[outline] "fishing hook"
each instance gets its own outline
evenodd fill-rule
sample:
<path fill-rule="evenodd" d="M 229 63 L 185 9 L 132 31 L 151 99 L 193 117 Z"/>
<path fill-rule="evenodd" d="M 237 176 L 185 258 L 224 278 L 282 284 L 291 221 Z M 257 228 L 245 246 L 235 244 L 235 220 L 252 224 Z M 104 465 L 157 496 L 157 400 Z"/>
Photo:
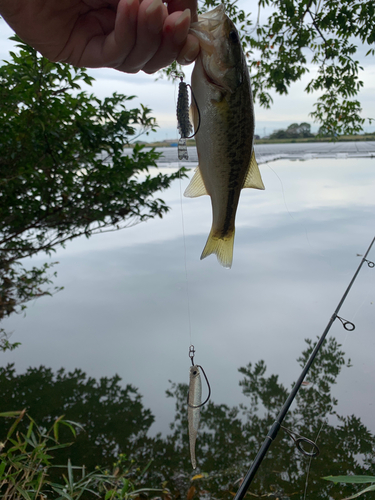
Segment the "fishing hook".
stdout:
<path fill-rule="evenodd" d="M 198 104 L 197 102 L 193 91 L 191 85 L 187 84 L 189 87 L 191 91 L 192 97 L 194 101 L 198 114 L 198 125 L 196 131 L 187 139 L 192 138 L 198 133 L 201 123 L 201 116 Z"/>
<path fill-rule="evenodd" d="M 340 320 L 345 330 L 346 329 L 348 331 L 352 331 L 356 328 L 355 327 L 354 323 L 350 322 L 351 321 L 346 320 L 343 318 L 336 315 L 336 318 Z"/>
<path fill-rule="evenodd" d="M 197 365 L 202 371 L 204 375 L 208 388 L 208 395 L 205 401 L 199 405 L 195 406 L 189 404 L 189 393 L 188 391 L 187 399 L 188 405 L 192 408 L 199 408 L 203 406 L 207 403 L 210 398 L 211 394 L 211 388 L 208 379 L 204 370 L 202 366 L 201 365 Z M 189 350 L 189 356 L 191 360 L 192 366 L 194 366 L 194 363 L 195 349 L 194 345 L 190 345 Z"/>
<path fill-rule="evenodd" d="M 301 436 L 294 432 L 281 425 L 280 427 L 292 438 L 294 442 L 297 449 L 304 455 L 308 457 L 316 457 L 320 454 L 320 450 L 317 444 L 311 440 L 305 437 Z M 309 452 L 304 449 L 302 445 L 303 443 L 307 444 L 313 447 L 313 451 Z"/>
<path fill-rule="evenodd" d="M 204 375 L 208 388 L 208 395 L 205 401 L 199 405 L 194 406 L 194 405 L 189 404 L 189 391 L 187 397 L 188 406 L 194 409 L 195 409 L 199 408 L 203 406 L 209 401 L 211 394 L 211 388 L 208 379 L 204 370 L 202 366 L 200 365 L 195 365 L 201 369 Z"/>

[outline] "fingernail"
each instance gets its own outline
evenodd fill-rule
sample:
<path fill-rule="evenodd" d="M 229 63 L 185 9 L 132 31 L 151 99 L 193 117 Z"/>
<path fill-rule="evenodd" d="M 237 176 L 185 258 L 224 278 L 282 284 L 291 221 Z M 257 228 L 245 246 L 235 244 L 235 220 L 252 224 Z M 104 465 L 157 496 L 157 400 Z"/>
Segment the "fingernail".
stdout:
<path fill-rule="evenodd" d="M 157 11 L 162 9 L 162 4 L 160 0 L 153 0 L 153 1 L 146 10 L 147 18 L 147 24 L 150 31 L 156 34 L 160 33 L 163 27 L 163 20 L 161 15 L 157 15 Z"/>
<path fill-rule="evenodd" d="M 174 38 L 173 36 L 175 44 L 180 44 L 186 39 L 187 35 L 187 30 L 185 29 L 184 28 L 181 32 L 181 25 L 187 22 L 185 21 L 188 20 L 190 25 L 190 20 L 191 16 L 190 9 L 185 9 L 185 10 L 180 16 L 175 23 Z"/>

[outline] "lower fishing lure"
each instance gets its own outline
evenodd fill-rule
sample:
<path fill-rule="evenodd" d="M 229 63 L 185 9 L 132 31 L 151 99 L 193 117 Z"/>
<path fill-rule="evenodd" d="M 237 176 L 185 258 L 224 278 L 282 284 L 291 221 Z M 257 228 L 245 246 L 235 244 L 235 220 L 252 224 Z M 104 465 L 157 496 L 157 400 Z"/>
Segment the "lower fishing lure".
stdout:
<path fill-rule="evenodd" d="M 193 344 L 189 349 L 189 354 L 192 364 L 190 370 L 188 400 L 188 420 L 189 440 L 190 456 L 193 469 L 196 469 L 196 460 L 195 449 L 200 419 L 200 410 L 209 400 L 211 393 L 210 385 L 206 375 L 202 367 L 194 364 L 194 356 L 195 352 Z M 205 401 L 202 404 L 202 384 L 200 370 L 202 371 L 208 386 L 208 395 Z"/>

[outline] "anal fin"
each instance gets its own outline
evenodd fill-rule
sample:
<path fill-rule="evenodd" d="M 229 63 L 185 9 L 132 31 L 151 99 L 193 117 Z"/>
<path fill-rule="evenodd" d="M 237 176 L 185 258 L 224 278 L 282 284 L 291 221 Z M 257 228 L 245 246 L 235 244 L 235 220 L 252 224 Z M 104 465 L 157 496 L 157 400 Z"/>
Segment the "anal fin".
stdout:
<path fill-rule="evenodd" d="M 248 170 L 246 175 L 244 184 L 242 188 L 253 188 L 263 190 L 265 189 L 261 176 L 257 162 L 256 162 L 254 150 L 253 151 Z"/>
<path fill-rule="evenodd" d="M 193 198 L 194 197 L 198 197 L 204 195 L 208 195 L 203 179 L 201 173 L 199 166 L 198 166 L 195 171 L 194 175 L 184 193 L 184 196 Z"/>

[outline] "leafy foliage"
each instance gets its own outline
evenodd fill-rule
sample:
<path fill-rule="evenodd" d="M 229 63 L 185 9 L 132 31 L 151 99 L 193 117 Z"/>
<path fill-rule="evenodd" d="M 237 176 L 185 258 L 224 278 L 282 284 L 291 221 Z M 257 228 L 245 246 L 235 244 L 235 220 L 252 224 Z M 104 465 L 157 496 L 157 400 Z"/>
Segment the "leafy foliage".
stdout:
<path fill-rule="evenodd" d="M 59 434 L 62 427 L 68 428 L 74 438 L 79 424 L 65 420 L 61 417 L 57 418 L 48 430 L 39 426 L 24 410 L 10 412 L 0 413 L 0 417 L 16 419 L 7 432 L 5 443 L 0 443 L 0 492 L 3 500 L 35 500 L 46 498 L 57 500 L 78 500 L 82 498 L 102 498 L 106 500 L 139 498 L 140 494 L 155 491 L 164 495 L 169 491 L 161 489 L 155 490 L 147 488 L 136 489 L 137 485 L 145 471 L 139 473 L 131 463 L 130 466 L 124 455 L 120 455 L 113 471 L 97 469 L 87 473 L 85 466 L 73 466 L 69 458 L 66 466 L 55 465 L 53 455 L 59 450 L 69 447 L 72 443 L 66 442 L 60 443 Z M 61 482 L 51 481 L 51 473 L 54 467 L 63 471 Z M 20 430 L 20 423 L 24 423 L 25 433 Z"/>
<path fill-rule="evenodd" d="M 280 94 L 286 94 L 290 85 L 309 71 L 311 65 L 315 65 L 318 71 L 306 87 L 307 93 L 316 92 L 320 94 L 315 105 L 315 109 L 311 114 L 314 120 L 323 125 L 330 135 L 357 133 L 361 130 L 365 120 L 361 115 L 361 107 L 356 97 L 363 85 L 358 72 L 363 69 L 355 58 L 359 44 L 371 44 L 375 41 L 371 25 L 371 17 L 374 13 L 374 6 L 372 1 L 357 2 L 353 0 L 261 0 L 258 8 L 271 7 L 274 11 L 263 26 L 257 25 L 257 40 L 252 40 L 251 47 L 260 51 L 258 60 L 253 60 L 250 64 L 256 71 L 253 81 L 256 94 L 260 93 L 266 106 L 272 102 L 269 95 L 264 94 L 264 90 L 273 88 Z"/>
<path fill-rule="evenodd" d="M 348 476 L 331 476 L 323 477 L 323 479 L 336 483 L 341 482 L 341 483 L 356 484 L 370 483 L 375 483 L 375 476 L 365 476 L 352 475 Z M 375 490 L 375 485 L 371 484 L 371 485 L 353 495 L 343 500 L 351 500 L 360 496 L 368 492 Z"/>
<path fill-rule="evenodd" d="M 93 79 L 84 70 L 49 61 L 15 37 L 18 42 L 19 53 L 10 52 L 11 60 L 0 67 L 0 127 L 2 131 L 0 149 L 0 319 L 21 309 L 28 300 L 53 293 L 58 290 L 45 288 L 51 282 L 47 272 L 51 264 L 27 270 L 18 261 L 42 251 L 50 254 L 56 246 L 82 235 L 87 237 L 102 231 L 120 229 L 157 216 L 161 217 L 169 210 L 163 200 L 153 196 L 159 191 L 167 188 L 179 174 L 150 176 L 148 167 L 155 166 L 159 155 L 153 150 L 146 152 L 142 146 L 135 145 L 128 156 L 123 149 L 140 134 L 156 128 L 156 123 L 147 107 L 128 109 L 128 105 L 133 98 L 117 93 L 103 100 L 81 90 L 82 83 L 90 85 Z"/>
<path fill-rule="evenodd" d="M 68 373 L 62 368 L 55 375 L 51 370 L 44 367 L 30 368 L 23 375 L 16 375 L 12 364 L 0 369 L 1 401 L 4 408 L 25 408 L 42 427 L 49 428 L 62 413 L 66 419 L 80 423 L 85 429 L 78 429 L 74 445 L 68 449 L 60 449 L 53 454 L 59 463 L 66 463 L 69 458 L 74 463 L 84 463 L 89 470 L 94 470 L 97 465 L 110 467 L 120 453 L 134 454 L 148 442 L 147 433 L 154 420 L 152 413 L 143 407 L 141 397 L 136 389 L 129 384 L 123 389 L 120 384 L 120 377 L 101 378 L 98 382 L 78 369 Z M 7 422 L 0 423 L 0 436 L 5 433 Z M 66 430 L 62 429 L 60 434 L 63 439 L 68 439 Z"/>
<path fill-rule="evenodd" d="M 288 93 L 291 86 L 310 71 L 314 75 L 304 90 L 308 93 L 316 92 L 318 97 L 310 116 L 333 138 L 341 134 L 353 134 L 362 130 L 367 117 L 371 123 L 373 118 L 363 116 L 357 96 L 364 85 L 358 73 L 363 69 L 357 59 L 359 46 L 369 46 L 366 56 L 375 55 L 375 49 L 371 48 L 375 41 L 373 26 L 375 7 L 372 0 L 280 0 L 259 0 L 257 18 L 254 27 L 251 13 L 238 8 L 234 0 L 224 0 L 227 13 L 239 29 L 251 73 L 254 98 L 263 107 L 270 108 L 273 101 L 270 91 L 272 90 L 281 95 Z M 204 0 L 201 6 L 202 12 L 215 7 L 223 2 L 219 0 Z M 168 76 L 172 76 L 178 67 L 174 66 L 165 70 Z M 266 22 L 260 21 L 266 17 Z"/>

